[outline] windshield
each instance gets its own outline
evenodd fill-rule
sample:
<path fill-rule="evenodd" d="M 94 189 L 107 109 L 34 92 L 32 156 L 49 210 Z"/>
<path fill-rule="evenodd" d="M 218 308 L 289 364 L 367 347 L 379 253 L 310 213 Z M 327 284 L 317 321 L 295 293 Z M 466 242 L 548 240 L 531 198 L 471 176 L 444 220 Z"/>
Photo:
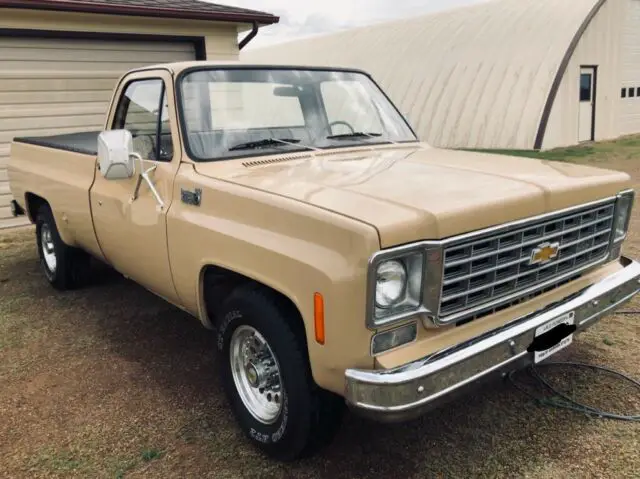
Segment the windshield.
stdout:
<path fill-rule="evenodd" d="M 253 69 L 217 69 L 193 71 L 184 75 L 179 84 L 181 118 L 186 135 L 187 150 L 194 160 L 206 161 L 261 154 L 362 145 L 418 141 L 400 114 L 368 76 L 358 72 L 257 68 Z"/>

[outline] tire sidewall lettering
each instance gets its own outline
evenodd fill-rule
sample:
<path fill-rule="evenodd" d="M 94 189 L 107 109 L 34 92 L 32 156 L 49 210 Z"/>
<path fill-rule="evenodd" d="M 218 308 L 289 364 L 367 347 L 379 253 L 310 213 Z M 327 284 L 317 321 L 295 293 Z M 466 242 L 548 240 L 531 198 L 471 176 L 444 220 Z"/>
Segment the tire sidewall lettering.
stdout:
<path fill-rule="evenodd" d="M 219 351 L 223 351 L 225 344 L 225 336 L 227 331 L 229 327 L 234 321 L 243 317 L 242 313 L 238 310 L 232 310 L 226 314 L 219 328 L 217 346 Z"/>
<path fill-rule="evenodd" d="M 250 427 L 248 432 L 250 437 L 259 442 L 265 444 L 274 444 L 280 442 L 286 433 L 289 413 L 288 398 L 285 393 L 284 397 L 283 406 L 279 427 L 274 433 L 260 431 L 254 427 Z"/>
<path fill-rule="evenodd" d="M 285 437 L 289 420 L 289 399 L 285 390 L 282 396 L 283 400 L 283 405 L 280 417 L 276 424 L 269 426 L 256 423 L 247 426 L 247 435 L 254 440 L 265 445 L 278 443 Z M 225 349 L 229 342 L 234 328 L 234 324 L 244 319 L 244 316 L 240 310 L 233 309 L 226 313 L 218 328 L 217 341 L 217 347 L 220 352 L 224 353 Z M 254 422 L 254 418 L 249 419 L 250 413 L 245 411 L 248 419 L 252 422 Z M 273 430 L 277 424 L 277 430 Z"/>
<path fill-rule="evenodd" d="M 269 441 L 269 436 L 270 435 L 259 432 L 254 428 L 250 428 L 249 433 L 250 437 L 257 441 L 262 443 L 265 444 L 269 444 L 270 440 Z"/>

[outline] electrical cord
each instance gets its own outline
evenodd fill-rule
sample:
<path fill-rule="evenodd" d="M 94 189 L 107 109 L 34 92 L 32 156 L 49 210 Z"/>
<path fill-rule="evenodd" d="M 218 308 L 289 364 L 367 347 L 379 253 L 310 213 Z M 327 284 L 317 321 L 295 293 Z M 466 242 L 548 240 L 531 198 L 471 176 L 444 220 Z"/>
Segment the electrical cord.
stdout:
<path fill-rule="evenodd" d="M 515 371 L 508 374 L 507 378 L 516 389 L 533 399 L 540 405 L 548 406 L 575 411 L 600 418 L 624 421 L 640 422 L 640 415 L 625 415 L 612 413 L 587 405 L 581 403 L 571 398 L 551 385 L 540 373 L 540 368 L 545 368 L 555 366 L 566 366 L 591 369 L 605 372 L 618 377 L 632 384 L 640 390 L 640 382 L 626 375 L 608 368 L 577 362 L 550 362 L 541 364 L 529 366 L 528 371 L 535 380 L 555 395 L 551 398 L 538 397 L 530 391 L 514 380 Z"/>

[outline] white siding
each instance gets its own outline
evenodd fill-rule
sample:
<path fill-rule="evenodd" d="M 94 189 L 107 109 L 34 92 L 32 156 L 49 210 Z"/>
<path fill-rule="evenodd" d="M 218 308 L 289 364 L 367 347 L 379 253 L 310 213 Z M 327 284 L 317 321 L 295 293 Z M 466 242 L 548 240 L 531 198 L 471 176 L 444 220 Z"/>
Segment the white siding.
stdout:
<path fill-rule="evenodd" d="M 640 0 L 625 0 L 626 5 L 625 20 L 623 24 L 622 55 L 622 77 L 617 89 L 617 96 L 620 107 L 619 126 L 619 134 L 624 135 L 640 132 L 640 98 L 637 94 L 640 87 Z M 627 98 L 621 98 L 621 88 L 627 88 Z M 629 88 L 636 89 L 634 98 L 629 97 Z"/>
<path fill-rule="evenodd" d="M 440 147 L 533 148 L 544 105 L 563 58 L 572 40 L 598 0 L 494 0 L 489 2 L 421 17 L 370 26 L 270 47 L 242 52 L 241 59 L 250 62 L 340 65 L 361 68 L 370 72 L 386 91 L 402 111 L 406 113 L 422 139 Z"/>
<path fill-rule="evenodd" d="M 623 22 L 624 4 L 618 1 L 606 1 L 602 7 L 586 29 L 579 42 L 567 68 L 557 95 L 547 127 L 543 145 L 543 149 L 574 145 L 579 142 L 579 86 L 581 66 L 598 66 L 597 77 L 595 135 L 596 141 L 614 138 L 618 136 L 617 120 L 620 91 L 620 44 L 621 38 L 619 25 Z"/>
<path fill-rule="evenodd" d="M 33 136 L 66 133 L 95 129 L 102 129 L 107 109 L 116 80 L 126 70 L 152 63 L 191 60 L 195 57 L 194 46 L 186 43 L 172 43 L 120 42 L 0 37 L 0 224 L 9 217 L 9 204 L 11 199 L 6 171 L 11 140 L 18 136 Z"/>
<path fill-rule="evenodd" d="M 38 44 L 23 56 L 16 56 L 16 51 L 7 47 L 8 38 L 0 36 L 0 61 L 5 61 L 0 67 L 0 115 L 9 115 L 4 105 L 12 105 L 12 129 L 42 135 L 102 126 L 101 121 L 96 121 L 97 112 L 103 117 L 105 113 L 104 107 L 115 84 L 115 78 L 129 68 L 161 61 L 192 60 L 195 54 L 190 46 L 184 44 L 127 42 L 104 48 L 106 43 L 71 40 L 64 42 L 60 40 L 34 41 Z M 0 9 L 0 27 L 12 29 L 104 33 L 163 35 L 171 42 L 171 35 L 204 37 L 208 60 L 236 60 L 238 56 L 237 36 L 239 30 L 247 31 L 248 25 L 192 20 L 109 15 L 14 9 Z M 8 215 L 8 207 L 1 205 L 8 204 L 6 164 L 8 152 L 6 142 L 0 142 L 0 218 Z M 36 120 L 25 129 L 24 119 L 39 116 L 28 108 L 39 110 L 43 105 L 51 108 L 56 105 L 57 113 L 49 118 L 63 117 L 62 125 L 45 117 Z M 79 119 L 92 121 L 81 128 L 76 126 Z M 43 55 L 51 52 L 46 49 L 57 51 L 59 56 Z M 0 219 L 0 227 L 12 223 Z M 63 44 L 66 52 L 61 52 L 59 47 Z M 26 101 L 31 107 L 24 106 Z"/>

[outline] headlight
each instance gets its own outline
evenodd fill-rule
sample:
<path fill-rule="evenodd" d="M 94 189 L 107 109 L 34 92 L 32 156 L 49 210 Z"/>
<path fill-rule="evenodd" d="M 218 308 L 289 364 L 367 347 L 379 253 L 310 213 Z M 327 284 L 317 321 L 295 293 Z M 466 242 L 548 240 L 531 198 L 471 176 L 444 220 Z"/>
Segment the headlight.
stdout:
<path fill-rule="evenodd" d="M 422 292 L 424 260 L 424 256 L 422 252 L 417 253 L 413 252 L 397 257 L 390 258 L 373 264 L 370 272 L 371 278 L 371 289 L 370 304 L 372 312 L 369 325 L 374 328 L 388 324 L 397 320 L 399 316 L 412 311 L 416 311 L 420 308 Z"/>
<path fill-rule="evenodd" d="M 400 261 L 393 260 L 381 264 L 378 268 L 376 274 L 376 291 L 375 302 L 377 307 L 383 309 L 387 309 L 393 306 L 402 300 L 402 296 L 405 294 L 407 285 L 407 273 L 405 267 Z"/>
<path fill-rule="evenodd" d="M 629 191 L 626 191 L 618 195 L 615 212 L 614 223 L 614 235 L 613 242 L 616 243 L 623 241 L 626 237 L 629 225 L 635 195 L 633 190 Z"/>

